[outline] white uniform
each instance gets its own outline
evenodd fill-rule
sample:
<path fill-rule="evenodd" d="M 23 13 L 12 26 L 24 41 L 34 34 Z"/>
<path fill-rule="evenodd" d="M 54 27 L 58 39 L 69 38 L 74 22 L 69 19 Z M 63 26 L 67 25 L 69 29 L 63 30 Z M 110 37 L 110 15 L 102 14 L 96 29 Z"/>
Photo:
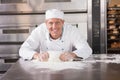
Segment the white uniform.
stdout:
<path fill-rule="evenodd" d="M 92 49 L 89 46 L 86 40 L 81 37 L 80 34 L 79 30 L 75 27 L 70 25 L 71 24 L 64 23 L 62 37 L 58 38 L 60 39 L 55 40 L 51 39 L 45 23 L 43 23 L 34 30 L 33 30 L 31 34 L 28 38 L 22 45 L 19 51 L 20 58 L 21 56 L 24 59 L 32 59 L 32 58 L 34 54 L 34 53 L 38 52 L 39 53 L 42 51 L 56 51 L 71 52 L 75 53 L 76 55 L 83 58 L 84 59 L 88 58 L 92 53 Z M 73 50 L 73 47 L 77 48 L 75 49 L 77 50 Z"/>

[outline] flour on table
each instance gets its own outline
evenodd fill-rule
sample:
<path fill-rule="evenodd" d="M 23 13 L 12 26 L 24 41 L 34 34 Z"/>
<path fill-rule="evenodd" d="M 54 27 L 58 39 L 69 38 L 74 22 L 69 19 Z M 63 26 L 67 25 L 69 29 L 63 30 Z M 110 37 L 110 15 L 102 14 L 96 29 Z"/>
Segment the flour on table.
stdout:
<path fill-rule="evenodd" d="M 48 51 L 49 57 L 48 61 L 46 62 L 42 62 L 38 60 L 36 60 L 26 61 L 24 64 L 25 66 L 22 68 L 27 69 L 26 71 L 32 68 L 33 69 L 42 69 L 43 68 L 49 70 L 54 70 L 52 71 L 56 70 L 54 71 L 58 70 L 71 69 L 84 69 L 82 68 L 86 67 L 87 63 L 83 63 L 78 61 L 76 62 L 69 61 L 65 62 L 61 61 L 59 58 L 59 57 L 62 52 L 58 51 Z M 21 64 L 23 65 L 23 63 Z"/>
<path fill-rule="evenodd" d="M 52 70 L 57 70 L 70 69 L 83 69 L 86 65 L 86 63 L 78 62 L 71 62 L 73 61 L 64 62 L 59 59 L 59 57 L 62 52 L 58 51 L 48 51 L 49 57 L 48 62 L 41 62 L 37 60 L 32 60 L 31 63 L 32 61 L 36 69 L 37 67 L 38 69 L 41 68 L 46 68 Z"/>
<path fill-rule="evenodd" d="M 53 70 L 58 70 L 71 69 L 82 69 L 86 67 L 84 66 L 88 65 L 86 63 L 78 62 L 45 62 L 35 61 L 36 60 L 32 61 L 34 64 L 36 69 L 37 68 L 47 68 Z"/>
<path fill-rule="evenodd" d="M 110 55 L 104 54 L 100 55 L 96 55 L 96 57 L 100 56 L 101 59 L 99 60 L 94 59 L 90 60 L 85 60 L 81 62 L 94 63 L 98 62 L 111 63 L 115 63 L 120 64 L 120 55 L 118 54 L 110 54 L 112 55 L 108 54 Z"/>

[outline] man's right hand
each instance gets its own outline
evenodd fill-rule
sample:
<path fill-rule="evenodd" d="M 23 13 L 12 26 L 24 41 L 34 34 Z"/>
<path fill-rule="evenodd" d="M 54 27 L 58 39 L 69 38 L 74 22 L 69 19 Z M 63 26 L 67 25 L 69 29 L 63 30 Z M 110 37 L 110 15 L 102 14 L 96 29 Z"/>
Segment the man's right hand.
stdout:
<path fill-rule="evenodd" d="M 33 55 L 33 59 L 34 59 L 44 62 L 44 61 L 48 61 L 49 56 L 50 55 L 46 52 L 42 53 L 36 53 Z"/>

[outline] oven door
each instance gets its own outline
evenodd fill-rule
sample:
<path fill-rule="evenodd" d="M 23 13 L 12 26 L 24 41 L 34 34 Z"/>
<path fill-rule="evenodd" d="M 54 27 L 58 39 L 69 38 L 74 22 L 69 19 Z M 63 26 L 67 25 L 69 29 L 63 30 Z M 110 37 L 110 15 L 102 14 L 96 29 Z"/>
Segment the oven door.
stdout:
<path fill-rule="evenodd" d="M 18 56 L 19 49 L 22 43 L 26 40 L 30 33 L 34 28 L 35 27 L 17 27 L 19 26 L 15 27 L 10 26 L 8 27 L 7 27 L 3 26 L 5 27 L 0 27 L 0 57 L 2 58 L 15 57 L 12 55 L 17 55 Z"/>
<path fill-rule="evenodd" d="M 0 43 L 10 43 L 19 42 L 23 42 L 25 39 L 26 41 L 26 39 L 31 31 L 35 28 L 33 27 L 27 27 L 23 26 L 25 27 L 14 26 L 16 27 L 10 26 L 6 27 L 0 27 Z"/>
<path fill-rule="evenodd" d="M 28 2 L 29 6 L 30 6 L 35 9 L 38 10 L 42 10 L 43 11 L 49 9 L 54 8 L 62 10 L 71 12 L 72 11 L 87 11 L 87 0 L 28 0 Z"/>
<path fill-rule="evenodd" d="M 33 13 L 44 12 L 49 9 L 53 9 L 54 8 L 62 10 L 65 12 L 75 12 L 79 11 L 80 12 L 87 11 L 87 5 L 88 1 L 87 3 L 88 0 L 0 0 L 0 12 L 3 12 L 5 14 L 4 12 L 11 13 L 11 12 L 14 13 L 27 13 L 25 12 L 29 13 L 27 12 Z"/>

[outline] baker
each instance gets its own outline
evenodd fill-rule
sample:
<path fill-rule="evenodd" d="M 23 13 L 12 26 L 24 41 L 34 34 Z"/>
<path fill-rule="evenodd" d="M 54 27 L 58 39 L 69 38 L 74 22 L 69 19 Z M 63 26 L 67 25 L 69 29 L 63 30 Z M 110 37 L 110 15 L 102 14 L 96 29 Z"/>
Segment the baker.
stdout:
<path fill-rule="evenodd" d="M 76 27 L 69 24 L 64 21 L 64 14 L 61 10 L 55 9 L 50 9 L 52 10 L 47 10 L 45 14 L 45 22 L 41 24 L 36 28 L 32 31 L 30 35 L 23 44 L 22 44 L 20 49 L 19 52 L 20 57 L 24 59 L 36 59 L 42 61 L 48 61 L 49 57 L 50 57 L 48 51 L 60 51 L 61 53 L 59 57 L 60 60 L 63 61 L 68 61 L 75 58 L 80 57 L 81 59 L 85 59 L 89 57 L 92 53 L 92 50 L 85 39 L 81 36 L 79 31 Z"/>

